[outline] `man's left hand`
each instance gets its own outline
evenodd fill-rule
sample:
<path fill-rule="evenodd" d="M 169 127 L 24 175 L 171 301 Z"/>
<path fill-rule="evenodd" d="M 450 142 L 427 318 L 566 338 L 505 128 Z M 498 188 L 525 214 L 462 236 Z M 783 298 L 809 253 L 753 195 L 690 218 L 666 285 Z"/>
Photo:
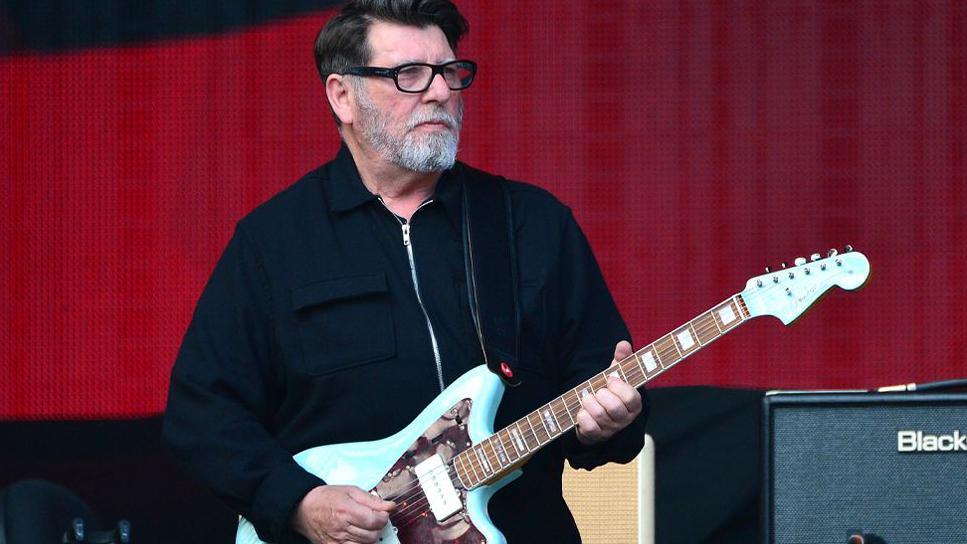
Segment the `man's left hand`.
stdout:
<path fill-rule="evenodd" d="M 610 368 L 607 388 L 585 397 L 582 401 L 582 407 L 576 417 L 576 430 L 578 441 L 585 445 L 592 445 L 606 440 L 631 423 L 642 410 L 641 396 L 638 391 L 620 378 L 616 370 L 612 373 Z M 631 356 L 633 352 L 630 342 L 622 341 L 616 345 L 612 367 L 615 367 L 617 362 Z"/>

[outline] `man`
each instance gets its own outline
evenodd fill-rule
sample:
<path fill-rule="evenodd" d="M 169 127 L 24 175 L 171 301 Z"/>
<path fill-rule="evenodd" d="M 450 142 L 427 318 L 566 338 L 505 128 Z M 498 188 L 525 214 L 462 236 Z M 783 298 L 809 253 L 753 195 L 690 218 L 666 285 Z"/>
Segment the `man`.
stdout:
<path fill-rule="evenodd" d="M 329 485 L 295 464 L 291 455 L 317 445 L 379 439 L 402 429 L 448 384 L 483 361 L 467 297 L 462 238 L 462 192 L 469 181 L 507 184 L 520 280 L 520 356 L 514 369 L 523 383 L 505 392 L 494 427 L 500 429 L 632 352 L 627 332 L 587 245 L 569 210 L 543 190 L 482 173 L 455 161 L 463 115 L 462 91 L 473 81 L 476 65 L 456 58 L 456 45 L 468 26 L 450 0 L 360 0 L 349 4 L 324 27 L 316 41 L 316 61 L 344 145 L 335 160 L 312 172 L 241 220 L 200 299 L 173 371 L 165 427 L 165 437 L 177 455 L 228 504 L 254 524 L 261 539 L 276 542 L 374 542 L 396 504 L 350 486 Z M 511 543 L 581 541 L 561 494 L 561 470 L 565 455 L 574 466 L 588 469 L 612 460 L 630 461 L 642 446 L 644 417 L 640 393 L 617 378 L 606 389 L 584 399 L 575 431 L 537 452 L 525 467 L 523 476 L 496 494 L 490 503 L 490 517 Z"/>

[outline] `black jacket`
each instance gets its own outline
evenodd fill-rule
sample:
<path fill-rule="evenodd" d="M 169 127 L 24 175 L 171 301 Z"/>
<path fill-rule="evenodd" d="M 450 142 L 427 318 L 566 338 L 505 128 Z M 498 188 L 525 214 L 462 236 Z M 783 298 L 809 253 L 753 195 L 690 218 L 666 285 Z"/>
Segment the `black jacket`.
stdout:
<path fill-rule="evenodd" d="M 446 384 L 482 362 L 468 307 L 460 232 L 462 184 L 469 176 L 509 185 L 515 223 L 522 310 L 520 386 L 506 391 L 494 427 L 500 429 L 610 364 L 616 341 L 630 338 L 585 239 L 569 210 L 544 190 L 477 171 L 459 163 L 440 178 L 434 198 L 412 215 L 410 234 L 421 297 L 437 339 L 440 365 L 438 370 L 426 320 L 417 299 L 402 235 L 401 221 L 364 188 L 349 152 L 343 147 L 336 159 L 301 179 L 242 219 L 202 294 L 173 369 L 164 429 L 168 444 L 183 463 L 240 514 L 252 521 L 263 541 L 300 541 L 287 525 L 295 506 L 312 487 L 324 483 L 291 460 L 294 453 L 319 445 L 383 438 L 405 427 L 440 391 L 440 376 Z M 561 496 L 561 470 L 565 455 L 578 468 L 590 468 L 612 460 L 630 461 L 642 446 L 645 415 L 610 441 L 590 448 L 579 445 L 572 432 L 540 451 L 525 467 L 523 476 L 497 493 L 489 505 L 492 519 L 511 542 L 580 542 L 574 523 Z"/>

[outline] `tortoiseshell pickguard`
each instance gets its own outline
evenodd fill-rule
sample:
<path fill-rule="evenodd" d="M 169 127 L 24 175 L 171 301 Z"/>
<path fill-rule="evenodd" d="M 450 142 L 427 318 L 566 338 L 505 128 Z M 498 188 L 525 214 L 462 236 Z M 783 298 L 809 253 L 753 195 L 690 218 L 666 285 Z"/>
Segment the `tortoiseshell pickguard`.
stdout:
<path fill-rule="evenodd" d="M 484 536 L 473 526 L 466 512 L 466 491 L 457 485 L 464 508 L 438 524 L 425 498 L 414 471 L 414 467 L 434 454 L 439 454 L 445 462 L 471 445 L 467 430 L 472 400 L 463 399 L 447 411 L 412 444 L 374 489 L 381 498 L 398 501 L 397 508 L 391 516 L 391 522 L 397 530 L 397 537 L 402 544 L 480 544 L 485 542 Z M 418 491 L 410 500 L 404 501 L 400 496 L 403 492 L 413 489 Z"/>

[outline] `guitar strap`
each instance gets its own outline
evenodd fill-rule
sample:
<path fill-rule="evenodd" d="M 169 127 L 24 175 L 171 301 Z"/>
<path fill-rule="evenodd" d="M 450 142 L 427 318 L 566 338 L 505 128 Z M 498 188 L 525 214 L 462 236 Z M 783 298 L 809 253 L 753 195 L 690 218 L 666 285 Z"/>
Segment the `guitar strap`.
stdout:
<path fill-rule="evenodd" d="M 489 369 L 501 378 L 505 384 L 512 387 L 521 384 L 517 367 L 519 356 L 520 314 L 516 248 L 510 197 L 504 178 L 466 175 L 469 168 L 463 165 L 463 243 L 469 306 L 484 359 Z"/>

